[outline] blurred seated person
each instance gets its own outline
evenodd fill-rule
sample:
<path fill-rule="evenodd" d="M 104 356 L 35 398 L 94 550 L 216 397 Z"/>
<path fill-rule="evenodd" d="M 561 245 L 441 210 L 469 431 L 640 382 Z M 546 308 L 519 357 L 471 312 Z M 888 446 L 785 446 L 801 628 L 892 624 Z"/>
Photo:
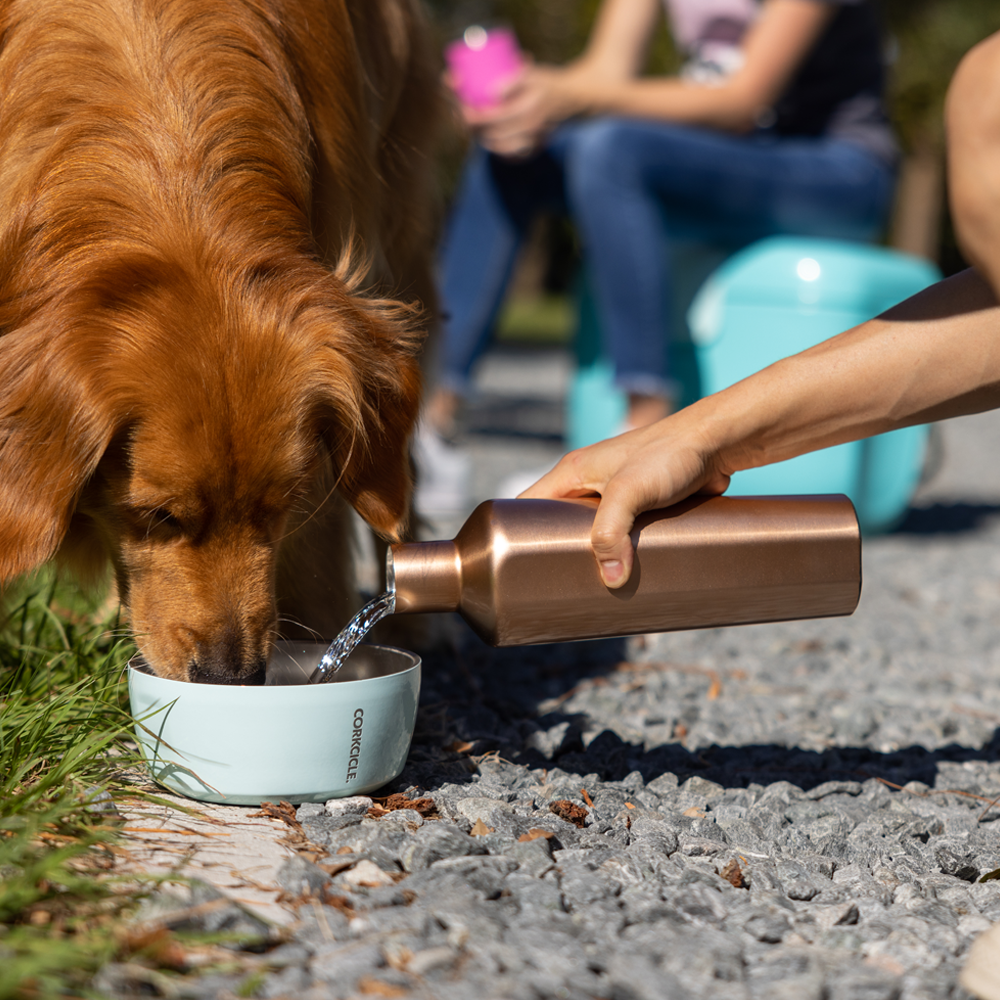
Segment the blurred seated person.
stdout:
<path fill-rule="evenodd" d="M 676 231 L 737 247 L 769 235 L 794 234 L 870 240 L 880 235 L 893 193 L 895 145 L 883 108 L 883 55 L 877 16 L 866 0 L 665 0 L 674 37 L 689 60 L 679 77 L 639 77 L 660 13 L 660 0 L 604 0 L 584 55 L 564 68 L 529 64 L 506 88 L 501 103 L 487 110 L 461 109 L 476 141 L 468 159 L 443 246 L 441 283 L 445 323 L 438 386 L 427 407 L 428 423 L 445 437 L 451 432 L 475 362 L 487 345 L 520 244 L 536 215 L 543 210 L 569 213 L 580 234 L 606 350 L 629 402 L 625 430 L 655 422 L 671 411 L 674 393 L 667 365 L 671 287 L 666 240 Z"/>

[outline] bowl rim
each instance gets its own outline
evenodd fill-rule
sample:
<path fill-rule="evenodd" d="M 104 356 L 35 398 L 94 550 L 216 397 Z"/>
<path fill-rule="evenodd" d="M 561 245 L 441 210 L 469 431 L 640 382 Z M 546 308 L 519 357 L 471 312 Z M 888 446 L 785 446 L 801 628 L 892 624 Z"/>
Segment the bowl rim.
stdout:
<path fill-rule="evenodd" d="M 402 655 L 411 661 L 409 665 L 380 676 L 339 681 L 334 683 L 322 684 L 229 685 L 225 684 L 200 684 L 163 677 L 133 665 L 133 660 L 142 659 L 142 654 L 138 651 L 126 663 L 128 679 L 134 676 L 146 683 L 211 692 L 222 690 L 237 692 L 267 691 L 272 698 L 277 691 L 300 691 L 307 688 L 337 690 L 342 690 L 373 682 L 390 682 L 394 679 L 403 677 L 422 667 L 422 657 L 413 651 L 378 643 L 360 643 L 359 648 L 374 648 Z M 289 645 L 315 645 L 325 650 L 329 644 L 322 642 L 279 640 Z M 236 697 L 255 697 L 248 693 Z"/>

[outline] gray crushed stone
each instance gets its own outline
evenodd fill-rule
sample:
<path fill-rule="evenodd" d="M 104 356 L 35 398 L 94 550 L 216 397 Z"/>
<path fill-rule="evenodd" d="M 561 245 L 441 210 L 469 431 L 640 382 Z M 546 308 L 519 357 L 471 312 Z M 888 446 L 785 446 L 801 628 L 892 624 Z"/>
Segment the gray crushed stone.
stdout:
<path fill-rule="evenodd" d="M 348 869 L 332 877 L 300 856 L 284 865 L 281 885 L 304 900 L 293 941 L 280 946 L 254 995 L 318 1000 L 376 995 L 439 1000 L 566 998 L 570 1000 L 964 1000 L 956 979 L 972 940 L 1000 917 L 1000 881 L 978 881 L 1000 865 L 1000 511 L 988 498 L 959 499 L 930 491 L 897 533 L 865 543 L 862 605 L 854 617 L 510 650 L 488 650 L 456 619 L 451 650 L 427 656 L 417 729 L 405 772 L 380 793 L 433 799 L 438 819 L 409 808 L 372 820 L 363 801 L 299 806 L 298 818 L 308 836 L 337 859 L 366 860 L 390 877 L 359 884 Z M 233 984 L 206 984 L 199 996 L 215 996 Z M 564 818 L 574 805 L 580 826 Z"/>

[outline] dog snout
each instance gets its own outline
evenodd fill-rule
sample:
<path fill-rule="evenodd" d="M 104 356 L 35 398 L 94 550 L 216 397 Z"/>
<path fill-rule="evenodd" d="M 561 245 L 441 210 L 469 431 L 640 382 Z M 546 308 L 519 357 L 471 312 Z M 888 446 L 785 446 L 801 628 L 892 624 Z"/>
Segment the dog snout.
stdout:
<path fill-rule="evenodd" d="M 195 683 L 261 686 L 265 684 L 266 661 L 261 658 L 250 668 L 237 673 L 225 667 L 213 663 L 205 664 L 196 661 L 189 664 L 189 675 L 191 682 Z"/>
<path fill-rule="evenodd" d="M 238 685 L 261 685 L 265 684 L 266 656 L 258 653 L 247 653 L 232 638 L 224 637 L 216 642 L 200 642 L 196 644 L 196 655 L 189 665 L 188 672 L 190 681 L 197 683 Z"/>

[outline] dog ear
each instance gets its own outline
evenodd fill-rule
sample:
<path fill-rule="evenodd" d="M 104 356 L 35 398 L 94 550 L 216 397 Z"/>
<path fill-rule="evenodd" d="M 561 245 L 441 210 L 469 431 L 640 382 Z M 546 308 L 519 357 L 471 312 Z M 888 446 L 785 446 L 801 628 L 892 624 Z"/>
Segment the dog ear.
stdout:
<path fill-rule="evenodd" d="M 347 293 L 336 306 L 334 322 L 327 327 L 320 371 L 326 416 L 323 432 L 336 467 L 339 489 L 364 519 L 383 537 L 399 541 L 408 524 L 412 479 L 408 444 L 419 412 L 421 380 L 417 357 L 424 336 L 419 327 L 423 314 L 418 306 Z"/>
<path fill-rule="evenodd" d="M 59 350 L 57 339 L 38 329 L 33 323 L 0 337 L 0 483 L 0 584 L 41 564 L 54 555 L 66 533 L 80 491 L 95 469 L 112 435 L 112 421 L 98 411 L 96 396 L 84 381 L 86 351 L 80 343 L 73 345 L 77 360 Z"/>

